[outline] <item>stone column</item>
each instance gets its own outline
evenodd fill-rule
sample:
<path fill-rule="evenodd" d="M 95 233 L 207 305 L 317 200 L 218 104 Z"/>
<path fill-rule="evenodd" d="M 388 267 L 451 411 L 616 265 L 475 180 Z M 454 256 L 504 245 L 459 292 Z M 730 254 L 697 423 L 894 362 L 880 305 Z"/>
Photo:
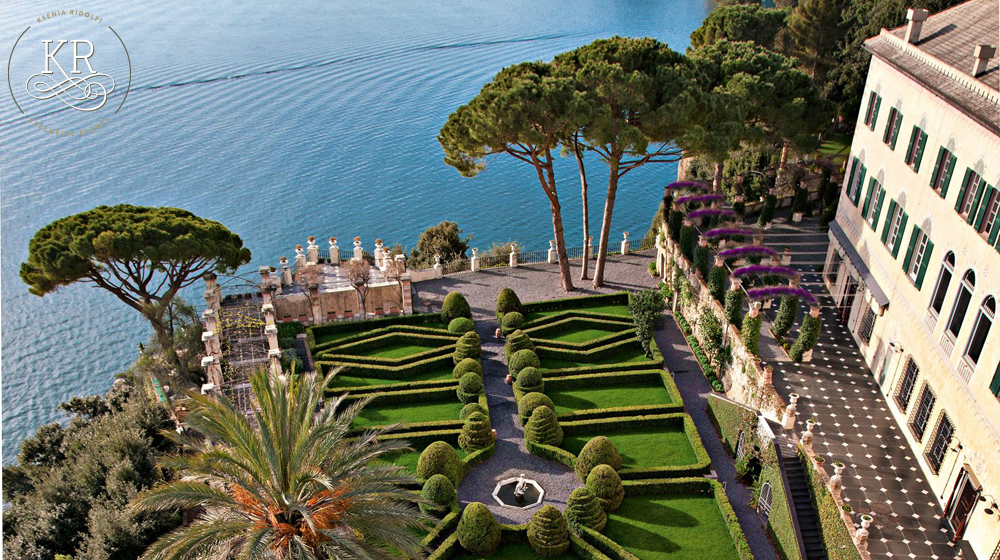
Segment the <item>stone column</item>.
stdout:
<path fill-rule="evenodd" d="M 281 349 L 272 349 L 268 351 L 268 365 L 270 372 L 274 375 L 282 375 L 281 364 Z"/>
<path fill-rule="evenodd" d="M 202 359 L 201 364 L 206 373 L 208 384 L 212 385 L 211 389 L 220 389 L 223 383 L 222 369 L 218 359 L 214 356 L 207 356 Z"/>
<path fill-rule="evenodd" d="M 621 255 L 625 255 L 629 254 L 629 232 L 623 232 L 623 240 L 621 244 Z"/>
<path fill-rule="evenodd" d="M 518 258 L 516 250 L 516 245 L 512 243 L 511 250 L 509 256 L 509 266 L 512 268 L 516 268 L 518 265 Z"/>
<path fill-rule="evenodd" d="M 319 284 L 310 284 L 308 288 L 310 296 L 312 319 L 314 325 L 321 324 L 326 321 L 322 313 L 319 295 Z"/>
<path fill-rule="evenodd" d="M 330 264 L 334 266 L 339 266 L 339 248 L 336 242 L 336 237 L 331 236 L 329 239 L 329 244 Z"/>
<path fill-rule="evenodd" d="M 478 255 L 478 248 L 472 248 L 472 256 L 470 260 L 471 268 L 471 272 L 476 272 L 480 270 L 480 258 Z"/>
<path fill-rule="evenodd" d="M 409 315 L 413 314 L 412 296 L 411 289 L 411 279 L 408 273 L 400 276 L 400 281 L 402 288 L 402 306 L 401 313 L 405 315 Z"/>
<path fill-rule="evenodd" d="M 796 393 L 790 393 L 790 401 L 786 409 L 782 418 L 782 427 L 787 430 L 794 430 L 795 422 L 797 411 L 797 401 L 799 397 Z"/>
<path fill-rule="evenodd" d="M 270 326 L 275 325 L 275 317 L 274 312 L 275 310 L 273 304 L 269 303 L 263 303 L 261 310 L 264 315 L 265 319 L 265 325 Z"/>
<path fill-rule="evenodd" d="M 299 243 L 295 248 L 296 253 L 295 260 L 295 265 L 297 270 L 301 270 L 307 265 L 307 261 L 306 257 L 303 253 L 303 246 Z"/>
<path fill-rule="evenodd" d="M 284 286 L 291 286 L 293 283 L 293 277 L 286 257 L 280 257 L 281 275 L 281 284 Z"/>
<path fill-rule="evenodd" d="M 204 330 L 213 332 L 217 330 L 217 315 L 215 309 L 209 308 L 202 312 Z"/>
<path fill-rule="evenodd" d="M 319 262 L 319 249 L 315 242 L 315 236 L 309 236 L 307 242 L 308 240 L 307 255 L 307 262 L 310 264 L 315 264 Z"/>
<path fill-rule="evenodd" d="M 363 251 L 361 242 L 360 237 L 355 237 L 354 239 L 353 260 L 363 260 Z"/>
<path fill-rule="evenodd" d="M 593 237 L 592 235 L 588 236 L 586 249 L 587 253 L 588 259 L 593 259 L 594 254 Z"/>
<path fill-rule="evenodd" d="M 206 287 L 203 295 L 205 299 L 207 309 L 219 310 L 221 307 L 221 291 L 217 283 L 217 277 L 214 273 L 208 272 L 204 277 Z"/>
<path fill-rule="evenodd" d="M 816 424 L 816 422 L 812 417 L 806 421 L 806 429 L 801 435 L 800 440 L 803 445 L 811 445 L 814 437 L 813 429 Z"/>
<path fill-rule="evenodd" d="M 835 500 L 840 498 L 842 486 L 842 473 L 845 468 L 844 464 L 838 461 L 839 462 L 834 463 L 834 474 L 831 478 L 828 487 Z"/>
<path fill-rule="evenodd" d="M 385 258 L 382 240 L 377 237 L 374 252 L 375 266 L 381 269 L 385 267 L 384 258 Z"/>
<path fill-rule="evenodd" d="M 553 264 L 557 262 L 557 255 L 553 240 L 549 240 L 549 246 L 547 256 L 547 260 L 548 264 Z"/>

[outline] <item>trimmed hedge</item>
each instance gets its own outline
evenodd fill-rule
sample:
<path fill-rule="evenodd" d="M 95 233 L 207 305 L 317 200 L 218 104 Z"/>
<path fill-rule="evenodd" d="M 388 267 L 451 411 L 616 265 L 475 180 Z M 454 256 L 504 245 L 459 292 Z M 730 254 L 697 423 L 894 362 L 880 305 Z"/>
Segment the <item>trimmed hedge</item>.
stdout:
<path fill-rule="evenodd" d="M 707 285 L 710 293 L 716 301 L 722 303 L 725 297 L 726 285 L 728 274 L 724 266 L 713 266 L 708 275 Z"/>
<path fill-rule="evenodd" d="M 394 332 L 372 336 L 371 332 L 362 340 L 329 346 L 315 352 L 319 356 L 332 355 L 348 357 L 352 357 L 360 361 L 370 361 L 390 364 L 397 363 L 402 360 L 410 359 L 423 353 L 454 345 L 457 341 L 451 333 L 437 334 L 427 334 L 403 333 Z M 421 345 L 432 346 L 432 349 L 401 358 L 392 358 L 368 356 L 363 353 L 370 351 L 401 343 L 401 342 Z"/>
<path fill-rule="evenodd" d="M 488 416 L 478 412 L 474 412 L 465 419 L 458 439 L 459 445 L 465 452 L 470 453 L 488 448 L 494 444 L 491 426 Z"/>
<path fill-rule="evenodd" d="M 414 382 L 404 382 L 384 384 L 356 386 L 352 386 L 332 389 L 330 393 L 349 391 L 352 396 L 368 395 L 380 393 L 447 387 L 455 387 L 455 379 L 434 379 Z"/>
<path fill-rule="evenodd" d="M 698 245 L 695 250 L 693 261 L 693 267 L 700 272 L 703 278 L 707 278 L 709 273 L 710 261 L 710 252 L 707 246 Z"/>
<path fill-rule="evenodd" d="M 525 323 L 525 319 L 523 315 L 516 311 L 512 311 L 505 314 L 501 322 L 501 332 L 505 337 L 516 330 L 520 329 Z"/>
<path fill-rule="evenodd" d="M 474 412 L 479 412 L 483 414 L 488 416 L 488 410 L 483 406 L 477 402 L 473 402 L 467 404 L 461 409 L 459 418 L 464 421 Z"/>
<path fill-rule="evenodd" d="M 471 308 L 464 296 L 458 292 L 449 292 L 444 299 L 440 316 L 443 323 L 448 324 L 453 320 L 460 317 L 471 319 L 472 317 Z"/>
<path fill-rule="evenodd" d="M 586 528 L 579 528 L 581 538 L 596 549 L 602 558 L 610 558 L 616 560 L 641 560 L 640 558 L 630 553 L 623 547 L 609 538 L 592 529 Z"/>
<path fill-rule="evenodd" d="M 570 368 L 550 369 L 542 371 L 543 378 L 547 380 L 556 378 L 591 374 L 621 372 L 642 371 L 663 366 L 663 358 L 661 356 L 651 361 L 637 362 L 631 362 L 608 364 L 597 364 Z"/>
<path fill-rule="evenodd" d="M 542 557 L 553 557 L 564 553 L 570 547 L 569 528 L 566 520 L 558 509 L 551 505 L 545 505 L 533 514 L 528 524 L 527 533 L 528 542 L 533 550 Z"/>
<path fill-rule="evenodd" d="M 427 547 L 432 547 L 436 545 L 440 545 L 442 535 L 447 534 L 455 538 L 457 544 L 457 536 L 453 534 L 461 516 L 461 509 L 453 508 L 431 529 L 422 541 L 422 544 Z"/>
<path fill-rule="evenodd" d="M 526 350 L 519 350 L 509 357 L 508 364 L 508 369 L 513 379 L 517 379 L 519 373 L 523 370 L 530 367 L 535 368 L 541 367 L 541 363 L 538 356 L 534 351 L 525 349 Z"/>
<path fill-rule="evenodd" d="M 466 404 L 478 402 L 479 397 L 484 391 L 483 379 L 477 374 L 473 372 L 469 372 L 464 374 L 460 380 L 459 385 L 456 391 L 458 398 L 461 402 Z"/>
<path fill-rule="evenodd" d="M 586 486 L 596 497 L 602 509 L 607 513 L 614 512 L 620 507 L 625 495 L 622 481 L 614 466 L 607 464 L 597 464 L 590 472 L 586 478 Z"/>
<path fill-rule="evenodd" d="M 479 360 L 472 358 L 465 358 L 453 367 L 453 377 L 456 379 L 461 379 L 464 374 L 471 372 L 476 374 L 482 378 L 483 373 L 483 369 Z"/>
<path fill-rule="evenodd" d="M 626 315 L 593 311 L 585 308 L 583 309 L 572 309 L 553 312 L 549 314 L 527 322 L 525 325 L 525 330 L 531 330 L 557 322 L 572 318 L 580 318 L 591 319 L 613 323 L 619 323 L 632 326 L 632 318 Z"/>
<path fill-rule="evenodd" d="M 525 427 L 524 432 L 526 440 L 547 445 L 557 446 L 561 444 L 563 440 L 563 433 L 555 414 L 552 409 L 546 406 L 540 406 L 534 409 Z"/>
<path fill-rule="evenodd" d="M 767 521 L 767 526 L 771 542 L 775 544 L 781 558 L 788 560 L 804 560 L 801 555 L 798 541 L 780 468 L 777 464 L 765 462 L 755 486 L 770 483 L 772 490 L 771 508 Z"/>
<path fill-rule="evenodd" d="M 540 345 L 550 349 L 558 350 L 583 351 L 592 349 L 620 341 L 624 341 L 636 339 L 636 329 L 630 324 L 628 327 L 618 332 L 611 333 L 606 335 L 583 342 L 578 343 L 540 337 L 536 339 Z"/>
<path fill-rule="evenodd" d="M 680 238 L 678 242 L 683 256 L 687 258 L 688 261 L 694 261 L 694 240 L 695 232 L 693 226 L 682 226 L 680 234 Z"/>
<path fill-rule="evenodd" d="M 456 343 L 455 351 L 452 356 L 454 364 L 458 364 L 467 358 L 471 358 L 476 360 L 480 360 L 482 355 L 480 338 L 476 332 L 472 331 L 463 334 Z"/>
<path fill-rule="evenodd" d="M 622 292 L 580 297 L 572 297 L 534 302 L 523 304 L 521 312 L 526 315 L 531 313 L 561 310 L 605 305 L 627 305 L 628 299 L 628 292 Z"/>
<path fill-rule="evenodd" d="M 428 480 L 435 475 L 441 475 L 445 477 L 457 486 L 460 480 L 460 467 L 461 461 L 455 449 L 445 441 L 434 441 L 421 452 L 417 467 L 417 475 L 419 479 Z"/>
<path fill-rule="evenodd" d="M 742 309 L 744 298 L 744 293 L 742 289 L 736 290 L 729 289 L 726 293 L 724 307 L 724 315 L 728 323 L 734 325 L 738 330 L 742 325 Z"/>
<path fill-rule="evenodd" d="M 421 497 L 423 501 L 419 504 L 419 508 L 424 514 L 429 515 L 440 516 L 450 511 L 452 505 L 455 501 L 457 496 L 455 485 L 448 477 L 442 474 L 434 474 L 425 482 L 421 492 Z"/>
<path fill-rule="evenodd" d="M 602 317 L 580 316 L 571 315 L 564 317 L 556 317 L 556 320 L 534 325 L 524 329 L 525 333 L 534 338 L 548 339 L 553 334 L 562 334 L 568 325 L 582 325 L 587 327 L 613 331 L 625 331 L 633 329 L 632 319 L 621 315 L 621 320 L 613 320 Z M 580 346 L 588 343 L 566 343 L 576 346 Z M 547 343 L 560 341 L 546 340 Z"/>
<path fill-rule="evenodd" d="M 799 335 L 795 342 L 789 350 L 789 356 L 793 361 L 798 362 L 802 360 L 804 353 L 814 348 L 818 340 L 822 325 L 822 318 L 807 314 L 804 318 L 799 331 Z"/>
<path fill-rule="evenodd" d="M 357 334 L 346 336 L 339 339 L 325 342 L 317 345 L 314 339 L 310 344 L 311 351 L 315 354 L 342 346 L 366 340 L 386 334 L 394 333 L 419 335 L 428 335 L 451 338 L 457 341 L 458 335 L 439 328 L 413 325 L 391 325 L 385 327 L 363 331 Z M 307 331 L 311 335 L 312 331 Z"/>
<path fill-rule="evenodd" d="M 589 362 L 603 360 L 617 355 L 630 349 L 643 350 L 638 340 L 633 337 L 628 338 L 586 350 L 578 350 L 545 346 L 540 342 L 536 349 L 537 356 L 542 359 L 548 358 L 561 360 Z M 650 349 L 654 359 L 662 358 L 655 344 L 651 340 Z"/>
<path fill-rule="evenodd" d="M 747 351 L 756 356 L 759 356 L 759 339 L 762 322 L 761 316 L 751 317 L 748 313 L 743 319 L 742 323 L 741 334 L 742 339 Z"/>
<path fill-rule="evenodd" d="M 574 528 L 585 527 L 598 531 L 604 530 L 607 520 L 607 516 L 596 495 L 586 487 L 573 489 L 566 503 L 565 515 L 570 526 Z"/>
<path fill-rule="evenodd" d="M 463 548 L 472 553 L 487 556 L 495 552 L 500 545 L 501 539 L 501 526 L 484 503 L 474 502 L 468 505 L 463 512 L 456 533 L 459 542 Z"/>
<path fill-rule="evenodd" d="M 616 447 L 608 437 L 601 435 L 591 439 L 585 444 L 575 462 L 575 470 L 580 480 L 585 482 L 591 471 L 599 465 L 608 465 L 617 471 L 622 468 L 622 458 Z"/>
<path fill-rule="evenodd" d="M 504 348 L 505 354 L 505 358 L 509 361 L 512 354 L 513 354 L 521 350 L 535 350 L 535 346 L 527 334 L 521 330 L 515 330 L 507 336 Z"/>
<path fill-rule="evenodd" d="M 712 366 L 711 361 L 703 349 L 698 339 L 694 334 L 690 325 L 684 317 L 680 313 L 673 315 L 676 321 L 685 335 L 685 338 L 701 369 L 704 375 L 714 390 L 720 392 L 724 392 L 724 387 L 722 383 L 718 378 L 715 368 Z"/>
<path fill-rule="evenodd" d="M 525 395 L 518 402 L 518 410 L 520 421 L 522 425 L 526 424 L 535 409 L 539 407 L 548 407 L 554 411 L 555 406 L 551 399 L 543 393 L 537 392 L 533 392 Z"/>
<path fill-rule="evenodd" d="M 781 298 L 780 304 L 774 320 L 771 327 L 772 334 L 779 338 L 785 336 L 791 328 L 797 315 L 799 301 L 798 298 L 791 296 L 786 296 Z"/>
<path fill-rule="evenodd" d="M 528 366 L 519 372 L 517 379 L 514 383 L 515 395 L 517 401 L 525 394 L 533 392 L 544 393 L 544 380 L 540 371 L 535 367 Z"/>
<path fill-rule="evenodd" d="M 653 381 L 660 381 L 671 398 L 671 404 L 651 405 L 640 405 L 580 410 L 559 415 L 560 420 L 565 421 L 599 418 L 621 417 L 627 415 L 639 415 L 662 414 L 683 411 L 683 400 L 675 383 L 669 372 L 662 370 L 645 370 L 647 371 L 603 373 L 549 378 L 545 385 L 551 390 L 592 387 L 619 386 L 625 388 L 634 384 Z"/>
<path fill-rule="evenodd" d="M 510 288 L 503 288 L 498 295 L 496 306 L 496 316 L 498 321 L 502 321 L 506 314 L 510 312 L 515 312 L 522 313 L 522 305 L 516 293 Z"/>
<path fill-rule="evenodd" d="M 448 325 L 448 331 L 455 334 L 462 334 L 476 330 L 474 323 L 471 318 L 462 317 L 458 317 L 451 320 Z"/>
<path fill-rule="evenodd" d="M 311 332 L 315 338 L 322 338 L 330 335 L 348 333 L 358 333 L 393 325 L 420 325 L 440 322 L 440 313 L 426 313 L 424 314 L 402 315 L 370 319 L 362 321 L 348 321 L 312 326 L 307 328 L 307 332 Z"/>

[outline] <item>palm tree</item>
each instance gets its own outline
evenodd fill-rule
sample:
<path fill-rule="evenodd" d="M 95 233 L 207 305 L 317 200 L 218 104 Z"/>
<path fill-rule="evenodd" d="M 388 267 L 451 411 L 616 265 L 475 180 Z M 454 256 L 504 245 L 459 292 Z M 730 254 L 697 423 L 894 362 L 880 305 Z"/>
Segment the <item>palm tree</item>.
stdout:
<path fill-rule="evenodd" d="M 197 520 L 162 537 L 147 550 L 143 558 L 151 560 L 219 559 L 302 560 L 421 558 L 425 555 L 416 531 L 427 519 L 414 507 L 418 496 L 404 488 L 417 482 L 413 476 L 385 459 L 410 449 L 404 440 L 380 438 L 386 430 L 370 430 L 357 437 L 349 432 L 351 424 L 368 401 L 362 400 L 347 406 L 341 398 L 322 401 L 334 373 L 322 379 L 314 374 L 286 377 L 260 372 L 251 377 L 257 428 L 228 398 L 192 395 L 192 404 L 183 424 L 198 436 L 170 435 L 186 453 L 167 458 L 163 463 L 177 472 L 177 479 L 138 495 L 131 506 L 138 511 L 201 510 Z"/>

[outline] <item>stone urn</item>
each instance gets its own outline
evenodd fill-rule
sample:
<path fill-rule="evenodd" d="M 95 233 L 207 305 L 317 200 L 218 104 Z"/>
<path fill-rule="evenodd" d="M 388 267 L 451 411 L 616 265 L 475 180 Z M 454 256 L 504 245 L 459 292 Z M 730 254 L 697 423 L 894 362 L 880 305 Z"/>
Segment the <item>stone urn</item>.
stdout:
<path fill-rule="evenodd" d="M 811 444 L 813 440 L 814 435 L 813 431 L 815 426 L 817 423 L 815 419 L 811 418 L 806 421 L 806 429 L 801 435 L 801 442 L 804 444 Z"/>
<path fill-rule="evenodd" d="M 508 385 L 512 385 L 513 383 L 513 379 L 512 375 L 508 373 L 506 377 L 505 378 L 505 383 Z"/>
<path fill-rule="evenodd" d="M 498 340 L 499 339 L 503 338 L 501 328 L 497 328 L 495 332 L 495 336 Z"/>

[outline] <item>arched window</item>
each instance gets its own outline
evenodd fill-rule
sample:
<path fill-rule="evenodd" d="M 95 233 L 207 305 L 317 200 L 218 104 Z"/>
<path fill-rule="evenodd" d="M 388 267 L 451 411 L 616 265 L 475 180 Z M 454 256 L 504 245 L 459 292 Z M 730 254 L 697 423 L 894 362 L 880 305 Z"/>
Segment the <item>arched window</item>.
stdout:
<path fill-rule="evenodd" d="M 739 434 L 737 444 L 736 450 L 736 454 L 737 460 L 741 458 L 745 455 L 746 449 L 746 439 L 745 434 L 742 430 Z"/>
<path fill-rule="evenodd" d="M 765 482 L 762 487 L 758 501 L 757 508 L 758 513 L 766 523 L 768 519 L 772 503 L 772 488 L 770 482 Z"/>
<path fill-rule="evenodd" d="M 989 296 L 984 301 L 980 307 L 966 351 L 965 355 L 973 364 L 977 363 L 983 349 L 990 330 L 996 316 L 996 300 L 993 296 Z"/>
<path fill-rule="evenodd" d="M 948 252 L 944 258 L 936 285 L 931 300 L 931 310 L 936 314 L 940 313 L 942 309 L 944 300 L 952 278 L 954 274 L 955 258 L 954 252 Z"/>
<path fill-rule="evenodd" d="M 969 307 L 975 286 L 975 273 L 970 269 L 965 274 L 959 287 L 959 289 L 948 325 L 948 330 L 956 339 L 960 331 Z"/>

